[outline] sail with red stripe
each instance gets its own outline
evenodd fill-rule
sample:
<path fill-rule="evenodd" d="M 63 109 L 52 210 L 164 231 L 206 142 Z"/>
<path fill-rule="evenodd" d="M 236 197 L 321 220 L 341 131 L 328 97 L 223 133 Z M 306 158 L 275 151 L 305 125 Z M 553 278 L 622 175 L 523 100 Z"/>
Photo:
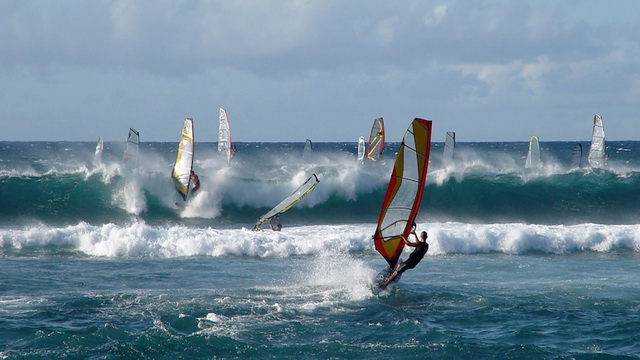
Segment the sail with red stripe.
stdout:
<path fill-rule="evenodd" d="M 432 121 L 416 118 L 409 127 L 398 150 L 394 166 L 381 210 L 376 230 L 373 237 L 376 250 L 385 258 L 392 269 L 396 266 L 404 245 L 400 235 L 408 235 L 419 210 L 425 184 L 429 160 L 432 128 Z"/>

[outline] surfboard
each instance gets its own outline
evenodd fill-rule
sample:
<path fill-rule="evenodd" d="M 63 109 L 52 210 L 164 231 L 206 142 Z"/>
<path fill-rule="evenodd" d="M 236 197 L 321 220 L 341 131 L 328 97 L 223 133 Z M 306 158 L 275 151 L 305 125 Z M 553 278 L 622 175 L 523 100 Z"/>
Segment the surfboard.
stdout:
<path fill-rule="evenodd" d="M 375 248 L 387 262 L 390 268 L 395 268 L 405 244 L 401 236 L 408 236 L 418 213 L 422 199 L 429 161 L 432 127 L 432 121 L 416 118 L 411 124 L 405 134 L 398 150 L 390 179 L 382 205 L 378 222 L 373 238 Z"/>
<path fill-rule="evenodd" d="M 376 276 L 374 282 L 377 287 L 379 287 L 384 284 L 384 283 L 388 277 L 392 274 L 393 270 L 388 264 L 387 266 L 380 271 Z M 390 285 L 392 285 L 398 282 L 402 276 L 402 274 L 399 274 L 393 281 Z M 401 258 L 399 261 L 400 265 L 403 262 Z"/>
<path fill-rule="evenodd" d="M 360 163 L 364 162 L 365 152 L 365 141 L 364 136 L 360 136 L 358 142 L 357 153 L 358 151 L 358 160 Z"/>
<path fill-rule="evenodd" d="M 193 165 L 194 151 L 194 137 L 193 120 L 190 118 L 186 118 L 184 122 L 180 140 L 178 146 L 178 150 L 171 176 L 173 180 L 176 189 L 185 202 L 187 200 L 191 183 L 191 173 Z"/>

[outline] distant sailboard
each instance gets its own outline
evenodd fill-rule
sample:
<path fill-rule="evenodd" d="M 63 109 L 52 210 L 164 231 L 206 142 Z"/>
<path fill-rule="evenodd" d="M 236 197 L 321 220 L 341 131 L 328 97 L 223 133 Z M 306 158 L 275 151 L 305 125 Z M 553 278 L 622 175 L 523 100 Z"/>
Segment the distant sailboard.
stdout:
<path fill-rule="evenodd" d="M 94 166 L 98 166 L 103 163 L 102 162 L 102 155 L 104 146 L 104 142 L 102 137 L 99 137 L 96 146 L 93 161 Z"/>
<path fill-rule="evenodd" d="M 539 169 L 541 165 L 540 157 L 540 153 L 539 140 L 537 136 L 531 136 L 530 139 L 525 166 L 526 169 Z"/>
<path fill-rule="evenodd" d="M 374 120 L 371 131 L 368 145 L 366 149 L 366 158 L 376 162 L 382 155 L 384 148 L 385 140 L 384 123 L 382 117 Z"/>
<path fill-rule="evenodd" d="M 398 150 L 394 166 L 385 196 L 383 201 L 379 218 L 373 239 L 376 250 L 384 257 L 391 269 L 395 268 L 404 246 L 401 236 L 408 236 L 419 210 L 425 184 L 429 160 L 432 126 L 432 121 L 415 118 L 409 127 Z"/>
<path fill-rule="evenodd" d="M 581 168 L 583 167 L 582 160 L 583 155 L 582 144 L 578 143 L 574 146 L 574 149 L 572 155 L 572 166 L 574 167 Z"/>
<path fill-rule="evenodd" d="M 444 146 L 442 164 L 443 162 L 443 166 L 452 165 L 454 160 L 454 154 L 456 142 L 455 136 L 455 132 L 447 131 Z"/>
<path fill-rule="evenodd" d="M 185 119 L 178 148 L 177 156 L 174 165 L 171 176 L 177 191 L 182 197 L 185 202 L 188 197 L 191 180 L 191 173 L 193 165 L 194 151 L 194 139 L 193 120 L 190 118 Z"/>
<path fill-rule="evenodd" d="M 232 140 L 231 136 L 230 125 L 226 111 L 220 107 L 219 114 L 219 127 L 218 150 L 219 154 L 229 163 L 233 155 L 232 146 Z"/>
<path fill-rule="evenodd" d="M 312 174 L 309 178 L 290 195 L 283 200 L 277 205 L 258 219 L 253 229 L 258 231 L 258 227 L 269 222 L 273 219 L 289 209 L 301 200 L 316 187 L 319 182 L 319 180 L 315 174 Z"/>
<path fill-rule="evenodd" d="M 595 113 L 593 127 L 591 144 L 588 156 L 588 160 L 590 164 L 593 168 L 600 168 L 605 166 L 605 137 L 603 121 L 600 115 L 596 114 Z"/>
<path fill-rule="evenodd" d="M 132 128 L 130 128 L 128 135 L 127 142 L 123 158 L 123 160 L 126 169 L 131 170 L 136 169 L 138 164 L 138 160 L 139 148 L 140 141 L 139 132 Z"/>
<path fill-rule="evenodd" d="M 310 160 L 312 156 L 313 146 L 312 142 L 310 139 L 306 139 L 304 148 L 303 149 L 303 159 L 308 160 Z"/>
<path fill-rule="evenodd" d="M 358 154 L 358 158 L 357 158 L 360 163 L 364 162 L 365 152 L 365 140 L 363 136 L 360 136 L 358 142 L 358 149 L 357 147 Z"/>

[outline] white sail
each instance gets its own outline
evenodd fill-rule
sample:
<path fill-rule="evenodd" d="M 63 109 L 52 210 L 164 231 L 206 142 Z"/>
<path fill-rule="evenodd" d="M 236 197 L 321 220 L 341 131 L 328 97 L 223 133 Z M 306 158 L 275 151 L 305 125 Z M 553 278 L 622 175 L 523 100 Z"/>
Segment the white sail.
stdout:
<path fill-rule="evenodd" d="M 185 119 L 178 148 L 176 160 L 173 167 L 172 176 L 176 188 L 185 201 L 187 200 L 191 179 L 190 178 L 193 164 L 194 153 L 193 120 L 190 118 Z"/>
<path fill-rule="evenodd" d="M 226 111 L 220 107 L 219 114 L 219 127 L 218 150 L 219 154 L 228 162 L 230 162 L 233 155 L 232 146 L 232 141 L 230 129 L 230 125 Z"/>
<path fill-rule="evenodd" d="M 446 132 L 446 136 L 444 146 L 442 163 L 446 166 L 452 164 L 454 160 L 454 154 L 456 142 L 455 137 L 455 132 Z"/>
<path fill-rule="evenodd" d="M 531 136 L 530 139 L 527 155 L 525 166 L 525 168 L 530 169 L 539 169 L 541 165 L 540 158 L 540 153 L 539 140 L 537 136 Z"/>
<path fill-rule="evenodd" d="M 365 152 L 365 141 L 364 136 L 360 136 L 358 142 L 358 161 L 360 162 L 364 162 Z"/>
<path fill-rule="evenodd" d="M 313 147 L 312 142 L 310 139 L 306 139 L 305 145 L 303 151 L 303 159 L 308 160 L 310 160 L 311 159 Z"/>
<path fill-rule="evenodd" d="M 588 160 L 591 166 L 595 168 L 599 168 L 605 166 L 605 137 L 603 121 L 600 115 L 595 114 L 593 128 L 591 144 L 588 156 Z"/>
<path fill-rule="evenodd" d="M 259 218 L 255 225 L 254 230 L 258 228 L 261 225 L 268 222 L 272 219 L 286 211 L 298 202 L 314 189 L 319 182 L 319 180 L 315 174 L 312 174 L 312 176 L 306 180 L 303 184 L 290 195 L 282 201 L 272 209 L 263 215 Z"/>
<path fill-rule="evenodd" d="M 138 164 L 139 145 L 140 141 L 139 136 L 139 132 L 132 128 L 130 128 L 127 140 L 127 142 L 123 158 L 123 160 L 126 169 L 131 170 L 136 169 Z"/>
<path fill-rule="evenodd" d="M 98 165 L 102 164 L 102 159 L 103 147 L 104 147 L 103 143 L 103 139 L 104 138 L 100 137 L 97 142 L 94 156 L 93 161 L 94 166 L 98 166 Z"/>

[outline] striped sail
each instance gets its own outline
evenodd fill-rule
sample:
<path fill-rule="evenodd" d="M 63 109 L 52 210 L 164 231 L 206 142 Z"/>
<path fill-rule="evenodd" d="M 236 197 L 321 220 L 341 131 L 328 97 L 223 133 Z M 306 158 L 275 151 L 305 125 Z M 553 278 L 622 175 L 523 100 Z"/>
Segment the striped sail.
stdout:
<path fill-rule="evenodd" d="M 384 125 L 383 118 L 378 118 L 374 120 L 371 131 L 368 145 L 366 151 L 366 157 L 371 160 L 375 161 L 379 159 L 383 153 L 385 140 Z"/>
<path fill-rule="evenodd" d="M 540 153 L 539 140 L 537 136 L 531 136 L 530 139 L 525 166 L 525 168 L 530 169 L 539 169 L 541 165 L 540 158 Z"/>
<path fill-rule="evenodd" d="M 191 180 L 190 175 L 192 170 L 194 154 L 193 120 L 191 118 L 187 118 L 184 122 L 180 141 L 178 145 L 178 150 L 172 173 L 172 179 L 177 190 L 185 201 L 187 200 L 189 188 Z"/>
<path fill-rule="evenodd" d="M 373 236 L 375 248 L 386 260 L 391 268 L 395 267 L 404 246 L 401 236 L 408 234 L 420 208 L 428 168 L 431 138 L 432 121 L 416 118 L 411 124 L 405 134 L 397 153 L 395 163 L 383 202 L 376 230 Z"/>
<path fill-rule="evenodd" d="M 593 127 L 591 144 L 588 156 L 588 160 L 591 166 L 595 168 L 599 168 L 605 166 L 605 137 L 603 121 L 600 115 L 595 114 Z"/>
<path fill-rule="evenodd" d="M 316 187 L 319 182 L 319 180 L 315 174 L 312 174 L 303 184 L 290 195 L 283 200 L 277 205 L 258 219 L 253 229 L 257 229 L 257 227 L 270 221 L 277 216 L 283 213 L 305 197 L 309 193 Z"/>

